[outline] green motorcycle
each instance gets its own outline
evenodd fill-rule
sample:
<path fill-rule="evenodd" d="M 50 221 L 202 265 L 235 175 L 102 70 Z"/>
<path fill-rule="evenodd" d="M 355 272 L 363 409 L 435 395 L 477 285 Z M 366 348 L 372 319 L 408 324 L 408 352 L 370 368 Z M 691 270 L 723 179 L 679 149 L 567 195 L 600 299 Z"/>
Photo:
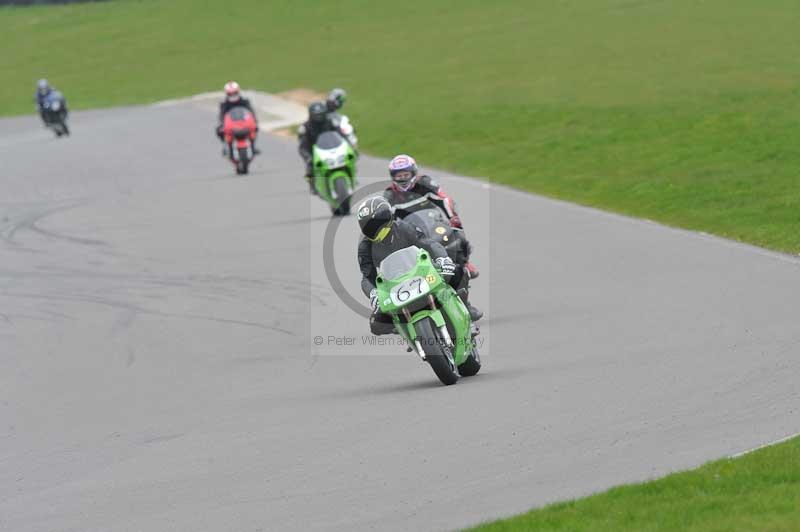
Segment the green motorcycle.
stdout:
<path fill-rule="evenodd" d="M 334 215 L 346 215 L 350 213 L 350 196 L 357 185 L 355 162 L 357 158 L 356 152 L 351 144 L 337 131 L 329 131 L 321 134 L 313 148 L 312 154 L 313 158 L 314 184 L 317 193 L 328 202 Z"/>
<path fill-rule="evenodd" d="M 428 362 L 443 384 L 448 385 L 456 383 L 460 376 L 473 376 L 480 370 L 481 364 L 478 349 L 474 338 L 478 330 L 472 323 L 467 308 L 455 290 L 441 276 L 432 263 L 428 252 L 415 246 L 411 246 L 392 253 L 382 261 L 377 271 L 376 282 L 378 300 L 380 311 L 391 316 L 396 330 L 407 342 L 410 350 L 415 350 L 422 360 Z"/>

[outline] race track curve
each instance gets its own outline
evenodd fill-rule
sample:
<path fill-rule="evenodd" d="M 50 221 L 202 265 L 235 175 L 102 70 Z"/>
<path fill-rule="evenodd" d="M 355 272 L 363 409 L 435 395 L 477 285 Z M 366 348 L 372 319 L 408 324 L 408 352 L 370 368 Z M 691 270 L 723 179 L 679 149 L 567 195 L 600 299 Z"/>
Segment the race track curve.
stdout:
<path fill-rule="evenodd" d="M 370 346 L 366 321 L 341 302 L 325 277 L 323 263 L 334 264 L 345 287 L 359 298 L 355 218 L 346 218 L 338 230 L 334 256 L 322 258 L 321 243 L 330 215 L 320 200 L 308 196 L 293 139 L 261 135 L 262 154 L 248 177 L 235 177 L 212 134 L 214 109 L 205 101 L 73 113 L 73 137 L 57 140 L 31 116 L 0 121 L 0 530 L 20 532 L 88 531 L 448 530 L 523 511 L 530 507 L 686 468 L 800 431 L 800 321 L 800 262 L 794 258 L 727 241 L 589 209 L 433 171 L 458 201 L 483 275 L 473 283 L 474 301 L 485 310 L 482 373 L 450 387 L 441 386 L 429 368 L 398 346 Z M 384 176 L 385 161 L 365 156 L 359 163 L 363 176 Z"/>

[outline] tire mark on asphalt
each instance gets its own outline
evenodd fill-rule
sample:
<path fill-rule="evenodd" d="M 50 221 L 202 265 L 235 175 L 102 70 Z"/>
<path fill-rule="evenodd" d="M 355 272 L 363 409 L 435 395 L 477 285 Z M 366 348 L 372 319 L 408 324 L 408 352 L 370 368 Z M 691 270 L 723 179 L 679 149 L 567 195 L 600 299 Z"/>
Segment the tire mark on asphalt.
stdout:
<path fill-rule="evenodd" d="M 113 323 L 110 330 L 110 336 L 115 336 L 124 331 L 129 329 L 137 315 L 136 311 L 129 309 L 125 309 Z"/>
<path fill-rule="evenodd" d="M 83 245 L 108 246 L 106 242 L 99 240 L 66 235 L 38 227 L 37 223 L 54 214 L 65 211 L 85 205 L 89 200 L 81 199 L 79 200 L 72 200 L 64 204 L 52 207 L 38 208 L 28 211 L 16 216 L 4 215 L 0 227 L 0 239 L 9 245 L 19 249 L 25 245 L 15 239 L 17 233 L 23 230 L 28 230 L 49 237 Z"/>
<path fill-rule="evenodd" d="M 43 229 L 34 223 L 27 227 L 28 229 L 41 235 L 56 239 L 70 242 L 80 244 L 96 246 L 109 246 L 107 242 L 101 240 L 79 237 L 74 237 Z"/>
<path fill-rule="evenodd" d="M 269 325 L 261 323 L 220 317 L 210 315 L 183 313 L 171 313 L 153 310 L 128 303 L 89 296 L 67 296 L 25 293 L 13 293 L 6 292 L 0 293 L 0 297 L 47 300 L 52 301 L 64 301 L 89 303 L 123 309 L 144 314 L 165 317 L 193 319 L 252 327 L 278 332 L 291 336 L 298 336 L 293 332 L 275 325 Z"/>
<path fill-rule="evenodd" d="M 130 346 L 128 346 L 127 351 L 126 363 L 126 367 L 129 368 L 135 363 L 136 357 L 136 353 L 134 348 Z"/>
<path fill-rule="evenodd" d="M 145 445 L 149 445 L 174 440 L 182 437 L 186 434 L 182 433 L 177 433 L 173 434 L 169 434 L 150 437 L 145 439 L 140 442 Z"/>
<path fill-rule="evenodd" d="M 34 279 L 58 278 L 63 279 L 82 279 L 120 281 L 129 281 L 133 286 L 120 289 L 149 287 L 187 288 L 197 290 L 196 297 L 215 298 L 219 300 L 219 294 L 231 301 L 241 299 L 241 294 L 237 293 L 237 287 L 226 286 L 226 282 L 240 285 L 238 289 L 248 294 L 256 288 L 270 293 L 277 288 L 285 295 L 297 301 L 327 306 L 325 299 L 332 291 L 328 288 L 317 284 L 312 286 L 301 284 L 296 281 L 273 278 L 259 279 L 228 275 L 169 275 L 105 273 L 61 268 L 43 268 L 42 271 L 0 270 L 0 278 L 4 277 L 16 281 L 27 278 Z M 270 298 L 263 303 L 266 307 L 276 310 L 282 310 L 284 306 L 268 303 L 275 298 Z M 109 291 L 115 290 L 109 287 Z"/>

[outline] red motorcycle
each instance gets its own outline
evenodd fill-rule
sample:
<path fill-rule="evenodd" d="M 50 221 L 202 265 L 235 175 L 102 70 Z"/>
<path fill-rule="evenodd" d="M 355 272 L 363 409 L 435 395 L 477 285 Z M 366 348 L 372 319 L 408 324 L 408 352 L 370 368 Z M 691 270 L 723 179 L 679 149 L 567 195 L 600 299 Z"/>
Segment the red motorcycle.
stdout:
<path fill-rule="evenodd" d="M 256 139 L 257 129 L 255 117 L 249 110 L 243 107 L 235 107 L 225 114 L 223 124 L 223 133 L 229 157 L 236 169 L 236 174 L 247 174 L 251 163 L 255 155 L 252 142 Z"/>

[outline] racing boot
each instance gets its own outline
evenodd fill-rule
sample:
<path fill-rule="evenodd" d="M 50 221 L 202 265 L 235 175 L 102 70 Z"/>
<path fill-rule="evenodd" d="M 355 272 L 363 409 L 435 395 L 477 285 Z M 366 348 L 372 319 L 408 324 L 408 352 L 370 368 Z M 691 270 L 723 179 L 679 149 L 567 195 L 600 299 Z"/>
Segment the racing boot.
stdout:
<path fill-rule="evenodd" d="M 394 325 L 390 317 L 384 314 L 378 315 L 372 314 L 369 319 L 370 330 L 373 335 L 387 335 L 395 333 Z"/>
<path fill-rule="evenodd" d="M 470 315 L 471 321 L 475 322 L 479 320 L 484 316 L 483 312 L 473 305 L 467 302 L 466 305 Z"/>
<path fill-rule="evenodd" d="M 475 322 L 481 319 L 484 315 L 482 311 L 473 305 L 469 301 L 469 294 L 466 289 L 462 289 L 457 291 L 458 294 L 464 303 L 470 315 L 471 320 Z"/>

